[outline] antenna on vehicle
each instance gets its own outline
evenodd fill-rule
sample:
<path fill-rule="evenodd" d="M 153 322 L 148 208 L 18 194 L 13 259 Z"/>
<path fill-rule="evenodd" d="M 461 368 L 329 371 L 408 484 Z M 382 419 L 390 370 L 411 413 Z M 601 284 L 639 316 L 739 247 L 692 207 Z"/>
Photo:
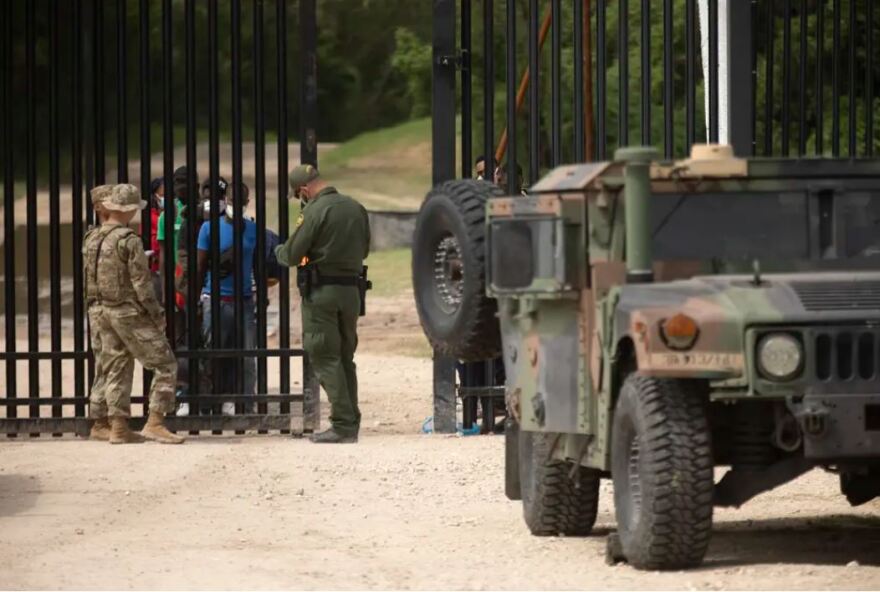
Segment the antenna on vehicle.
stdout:
<path fill-rule="evenodd" d="M 753 286 L 761 286 L 762 284 L 761 272 L 761 268 L 759 260 L 757 258 L 753 260 Z"/>

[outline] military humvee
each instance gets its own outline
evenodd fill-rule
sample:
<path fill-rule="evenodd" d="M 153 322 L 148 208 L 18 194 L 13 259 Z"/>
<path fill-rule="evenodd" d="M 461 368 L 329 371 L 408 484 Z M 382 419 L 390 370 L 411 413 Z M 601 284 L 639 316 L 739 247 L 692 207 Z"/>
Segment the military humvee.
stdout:
<path fill-rule="evenodd" d="M 652 148 L 619 149 L 615 161 L 558 167 L 535 185 L 527 197 L 499 197 L 496 189 L 480 181 L 454 181 L 437 187 L 425 201 L 417 226 L 413 264 L 417 304 L 427 336 L 438 351 L 464 359 L 503 354 L 510 425 L 506 433 L 506 489 L 509 498 L 522 500 L 527 527 L 536 535 L 586 535 L 596 519 L 600 478 L 612 478 L 620 552 L 634 567 L 668 570 L 700 564 L 709 542 L 714 506 L 737 506 L 816 467 L 840 474 L 841 491 L 854 506 L 880 495 L 880 161 L 736 159 L 725 146 L 697 146 L 688 161 L 658 162 Z M 715 466 L 730 467 L 716 483 Z"/>

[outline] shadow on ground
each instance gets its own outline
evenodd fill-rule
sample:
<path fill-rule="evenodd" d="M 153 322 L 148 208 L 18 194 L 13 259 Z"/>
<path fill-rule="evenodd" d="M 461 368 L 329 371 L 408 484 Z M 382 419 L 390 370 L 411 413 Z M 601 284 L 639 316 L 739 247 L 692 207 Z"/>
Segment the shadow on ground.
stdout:
<path fill-rule="evenodd" d="M 17 514 L 24 512 L 33 507 L 40 492 L 40 481 L 34 476 L 11 474 L 0 474 L 0 518 Z"/>
<path fill-rule="evenodd" d="M 842 566 L 856 560 L 861 565 L 880 566 L 880 516 L 830 515 L 755 521 L 749 520 L 719 523 L 715 527 L 711 544 L 704 563 L 704 568 L 711 568 L 783 563 L 795 564 L 833 565 Z"/>

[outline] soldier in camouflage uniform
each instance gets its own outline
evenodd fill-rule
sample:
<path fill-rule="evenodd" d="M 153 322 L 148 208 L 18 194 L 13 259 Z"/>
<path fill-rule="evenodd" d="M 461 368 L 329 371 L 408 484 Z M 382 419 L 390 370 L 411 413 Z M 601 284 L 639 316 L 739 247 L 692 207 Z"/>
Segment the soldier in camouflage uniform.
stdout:
<path fill-rule="evenodd" d="M 308 353 L 320 383 L 327 393 L 331 406 L 331 428 L 312 437 L 314 443 L 342 443 L 357 442 L 361 416 L 358 408 L 356 367 L 353 359 L 357 344 L 357 321 L 361 306 L 358 278 L 370 247 L 370 229 L 366 211 L 361 204 L 326 184 L 312 165 L 300 165 L 291 172 L 290 185 L 294 195 L 305 204 L 292 236 L 275 250 L 278 263 L 287 266 L 298 266 L 298 276 L 306 274 L 317 279 L 307 291 L 303 291 L 302 312 L 304 350 Z"/>
<path fill-rule="evenodd" d="M 183 442 L 183 438 L 169 432 L 164 426 L 164 416 L 173 409 L 177 363 L 162 330 L 163 312 L 154 294 L 151 277 L 140 237 L 127 226 L 136 213 L 145 206 L 135 186 L 125 184 L 115 186 L 103 203 L 107 218 L 100 228 L 88 234 L 83 246 L 86 293 L 93 296 L 93 330 L 101 344 L 101 364 L 104 377 L 103 393 L 110 422 L 109 442 L 113 444 L 142 442 L 145 438 L 163 443 L 175 444 Z M 150 394 L 150 413 L 146 425 L 140 434 L 132 432 L 128 425 L 131 391 L 135 358 L 154 373 Z"/>
<path fill-rule="evenodd" d="M 86 298 L 90 330 L 90 338 L 95 364 L 95 372 L 90 395 L 90 415 L 94 420 L 89 436 L 93 440 L 108 441 L 110 436 L 110 426 L 104 389 L 105 384 L 102 360 L 102 342 L 100 334 L 96 327 L 96 322 L 100 309 L 98 302 L 98 296 L 95 283 L 86 282 Z M 93 208 L 97 219 L 97 224 L 86 233 L 83 241 L 87 244 L 91 235 L 99 231 L 104 220 L 103 202 L 112 190 L 113 185 L 101 185 L 93 188 L 90 193 Z"/>

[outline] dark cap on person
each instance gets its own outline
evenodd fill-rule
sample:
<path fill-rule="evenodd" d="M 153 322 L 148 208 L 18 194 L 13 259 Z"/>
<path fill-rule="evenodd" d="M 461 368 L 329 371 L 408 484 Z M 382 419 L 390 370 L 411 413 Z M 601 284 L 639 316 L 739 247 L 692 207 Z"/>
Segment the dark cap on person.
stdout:
<path fill-rule="evenodd" d="M 291 189 L 295 191 L 300 188 L 319 177 L 318 171 L 316 167 L 310 164 L 302 164 L 291 170 L 289 177 L 289 182 Z"/>
<path fill-rule="evenodd" d="M 218 176 L 216 182 L 217 195 L 220 197 L 225 196 L 229 184 L 225 178 L 221 176 Z M 210 178 L 204 181 L 201 187 L 202 192 L 210 189 Z"/>

